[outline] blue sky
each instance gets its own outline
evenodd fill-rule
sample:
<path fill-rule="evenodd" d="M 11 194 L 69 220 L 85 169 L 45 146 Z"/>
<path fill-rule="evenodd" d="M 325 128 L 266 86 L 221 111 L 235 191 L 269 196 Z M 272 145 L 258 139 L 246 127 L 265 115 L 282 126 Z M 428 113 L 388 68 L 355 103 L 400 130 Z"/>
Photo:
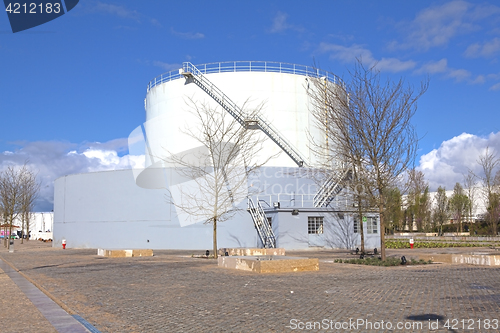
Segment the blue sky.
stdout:
<path fill-rule="evenodd" d="M 0 15 L 0 130 L 0 167 L 28 159 L 39 170 L 44 189 L 39 209 L 50 209 L 52 180 L 64 174 L 126 167 L 127 135 L 144 120 L 143 101 L 148 81 L 164 72 L 179 68 L 182 62 L 202 63 L 239 60 L 265 60 L 318 66 L 344 78 L 358 56 L 368 64 L 377 64 L 383 75 L 396 80 L 402 77 L 415 86 L 430 77 L 430 87 L 420 101 L 414 124 L 422 138 L 417 163 L 433 187 L 444 185 L 451 189 L 468 168 L 474 168 L 477 155 L 488 146 L 500 153 L 500 3 L 492 1 L 197 1 L 82 0 L 73 10 L 57 19 L 24 32 L 12 34 L 6 13 Z"/>

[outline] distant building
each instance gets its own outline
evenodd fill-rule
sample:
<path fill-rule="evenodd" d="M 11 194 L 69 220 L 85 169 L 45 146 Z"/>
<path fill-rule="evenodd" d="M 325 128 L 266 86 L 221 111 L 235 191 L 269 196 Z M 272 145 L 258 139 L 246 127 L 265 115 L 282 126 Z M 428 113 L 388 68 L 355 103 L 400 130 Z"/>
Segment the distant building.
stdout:
<path fill-rule="evenodd" d="M 34 212 L 29 214 L 29 229 L 30 239 L 42 239 L 44 240 L 53 239 L 54 212 Z M 20 216 L 18 216 L 13 220 L 13 225 L 16 226 L 15 231 L 20 237 L 22 231 L 27 236 L 27 230 L 26 225 L 22 228 L 23 224 Z M 1 232 L 3 233 L 3 229 Z"/>

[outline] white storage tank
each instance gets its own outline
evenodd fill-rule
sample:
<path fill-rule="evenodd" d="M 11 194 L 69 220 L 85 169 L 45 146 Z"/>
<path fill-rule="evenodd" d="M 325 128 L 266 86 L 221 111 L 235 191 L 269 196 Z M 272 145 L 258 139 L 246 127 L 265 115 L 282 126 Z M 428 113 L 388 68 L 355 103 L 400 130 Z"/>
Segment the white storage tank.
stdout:
<path fill-rule="evenodd" d="M 147 140 L 146 167 L 166 156 L 188 150 L 199 146 L 199 142 L 185 133 L 187 129 L 195 128 L 197 121 L 189 111 L 190 103 L 211 105 L 209 107 L 221 107 L 210 94 L 194 82 L 190 83 L 183 73 L 199 70 L 207 89 L 215 89 L 244 110 L 252 110 L 263 104 L 260 114 L 261 120 L 283 139 L 290 148 L 300 156 L 306 166 L 314 166 L 318 160 L 310 146 L 308 136 L 310 135 L 320 142 L 325 139 L 324 130 L 317 128 L 311 112 L 313 107 L 307 91 L 313 88 L 311 77 L 323 77 L 334 84 L 338 79 L 330 73 L 318 70 L 312 67 L 285 63 L 249 61 L 246 62 L 225 62 L 194 65 L 184 62 L 184 69 L 168 72 L 157 77 L 148 84 L 145 101 L 146 119 L 143 131 Z M 270 160 L 265 166 L 294 167 L 300 164 L 268 137 L 262 152 L 264 158 L 282 152 L 279 156 Z"/>

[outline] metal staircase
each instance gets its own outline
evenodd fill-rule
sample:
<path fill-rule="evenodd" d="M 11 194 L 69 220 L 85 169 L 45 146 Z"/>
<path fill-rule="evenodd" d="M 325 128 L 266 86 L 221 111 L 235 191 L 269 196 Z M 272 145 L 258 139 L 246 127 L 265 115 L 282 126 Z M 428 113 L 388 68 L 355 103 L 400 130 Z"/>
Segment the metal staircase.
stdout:
<path fill-rule="evenodd" d="M 352 170 L 349 169 L 344 172 L 334 172 L 322 185 L 316 194 L 313 199 L 313 203 L 315 207 L 327 207 L 335 197 L 337 195 L 342 191 L 344 182 L 350 180 L 352 176 Z"/>
<path fill-rule="evenodd" d="M 198 86 L 217 102 L 243 126 L 250 129 L 259 129 L 263 132 L 273 141 L 300 167 L 305 166 L 305 160 L 279 133 L 271 124 L 263 119 L 259 114 L 251 117 L 246 116 L 241 108 L 237 106 L 234 102 L 210 81 L 190 62 L 183 62 L 183 68 L 179 70 L 180 74 L 184 76 L 187 83 L 193 82 Z"/>
<path fill-rule="evenodd" d="M 257 205 L 255 205 L 252 199 L 248 196 L 248 207 L 247 209 L 251 215 L 256 229 L 261 240 L 265 248 L 276 248 L 276 238 L 263 209 L 259 201 L 257 201 Z"/>

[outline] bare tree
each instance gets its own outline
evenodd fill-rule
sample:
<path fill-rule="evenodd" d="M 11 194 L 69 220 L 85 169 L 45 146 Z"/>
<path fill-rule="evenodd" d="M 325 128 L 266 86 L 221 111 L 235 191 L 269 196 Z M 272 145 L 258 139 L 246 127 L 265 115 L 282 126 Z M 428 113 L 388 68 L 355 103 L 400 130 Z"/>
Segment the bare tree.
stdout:
<path fill-rule="evenodd" d="M 477 186 L 477 178 L 471 170 L 469 170 L 468 173 L 463 175 L 464 179 L 463 181 L 464 187 L 464 191 L 467 196 L 469 200 L 469 209 L 468 213 L 467 220 L 470 224 L 474 222 L 474 218 L 473 218 L 475 214 L 476 206 L 475 202 Z"/>
<path fill-rule="evenodd" d="M 425 180 L 424 172 L 413 169 L 408 171 L 408 178 L 407 189 L 408 187 L 407 206 L 408 214 L 410 218 L 411 225 L 416 224 L 418 231 L 428 230 L 430 223 L 430 214 L 431 208 L 430 201 L 429 188 L 428 184 Z"/>
<path fill-rule="evenodd" d="M 4 246 L 10 249 L 10 243 L 8 239 L 12 233 L 14 219 L 17 217 L 21 210 L 21 198 L 22 192 L 21 179 L 19 170 L 12 166 L 8 166 L 4 171 L 0 173 L 0 203 L 2 208 L 4 220 Z"/>
<path fill-rule="evenodd" d="M 489 201 L 488 213 L 493 223 L 497 228 L 498 230 L 498 224 L 500 221 L 500 170 L 498 170 L 495 177 L 493 185 L 493 191 L 490 202 Z"/>
<path fill-rule="evenodd" d="M 446 193 L 446 189 L 440 186 L 439 186 L 436 193 L 435 202 L 436 202 L 433 211 L 433 219 L 434 223 L 439 229 L 439 235 L 443 234 L 442 228 L 444 223 L 448 221 L 449 215 L 449 208 L 448 199 Z"/>
<path fill-rule="evenodd" d="M 483 201 L 487 209 L 486 216 L 486 220 L 493 235 L 497 235 L 498 214 L 496 205 L 497 201 L 495 194 L 495 170 L 500 163 L 500 159 L 492 151 L 491 153 L 488 146 L 484 153 L 479 156 L 477 163 L 481 166 L 483 175 L 478 177 L 481 181 L 483 189 Z"/>
<path fill-rule="evenodd" d="M 403 212 L 403 202 L 401 192 L 399 188 L 396 187 L 388 189 L 388 190 L 385 196 L 386 200 L 386 227 L 394 230 L 402 231 L 404 227 L 403 224 L 404 217 Z"/>
<path fill-rule="evenodd" d="M 190 224 L 202 221 L 213 225 L 213 253 L 217 259 L 217 225 L 229 219 L 239 211 L 238 203 L 247 198 L 249 189 L 248 176 L 274 156 L 270 156 L 262 160 L 258 160 L 265 138 L 257 131 L 242 126 L 233 118 L 223 110 L 214 108 L 207 104 L 198 104 L 191 100 L 189 104 L 190 113 L 194 122 L 186 126 L 184 133 L 200 145 L 199 147 L 180 154 L 172 154 L 163 161 L 173 167 L 178 186 L 172 186 L 176 181 L 170 182 L 169 195 L 169 201 L 176 207 L 178 216 L 183 219 L 185 224 Z M 251 111 L 246 111 L 248 119 L 253 119 L 263 106 L 259 106 Z"/>
<path fill-rule="evenodd" d="M 364 168 L 364 157 L 361 143 L 358 137 L 351 135 L 350 124 L 336 124 L 341 121 L 341 117 L 349 117 L 343 108 L 347 102 L 347 93 L 338 85 L 332 83 L 323 78 L 313 80 L 314 89 L 308 90 L 314 106 L 312 113 L 316 127 L 325 133 L 325 138 L 319 140 L 310 134 L 310 147 L 317 157 L 325 178 L 319 178 L 320 186 L 324 180 L 334 176 L 336 180 L 343 188 L 348 189 L 344 193 L 349 207 L 344 208 L 350 210 L 354 207 L 354 215 L 358 215 L 351 221 L 359 226 L 361 252 L 365 253 L 365 235 L 363 221 L 364 212 L 371 210 L 368 190 L 367 185 L 370 180 L 367 176 L 367 172 Z M 345 229 L 347 223 L 351 223 L 349 219 L 341 220 L 340 230 Z M 342 99 L 341 103 L 338 99 Z"/>
<path fill-rule="evenodd" d="M 18 181 L 17 172 L 14 167 L 10 166 L 0 174 L 0 200 L 2 208 L 4 223 L 4 246 L 10 248 L 10 243 L 8 240 L 11 234 L 13 221 L 17 216 L 19 212 L 20 192 L 20 187 Z"/>
<path fill-rule="evenodd" d="M 362 170 L 364 185 L 376 205 L 380 218 L 381 246 L 381 257 L 385 260 L 385 231 L 386 195 L 388 189 L 394 187 L 404 172 L 414 164 L 418 142 L 417 134 L 411 123 L 412 118 L 416 111 L 417 101 L 427 89 L 428 83 L 423 83 L 417 92 L 402 79 L 396 82 L 390 81 L 382 82 L 380 74 L 374 67 L 366 68 L 358 58 L 355 68 L 350 73 L 348 82 L 336 84 L 327 84 L 321 79 L 314 79 L 315 89 L 310 89 L 310 93 L 315 105 L 313 112 L 318 126 L 322 123 L 328 135 L 328 153 L 332 155 L 332 159 L 352 165 L 358 170 Z"/>
<path fill-rule="evenodd" d="M 13 222 L 20 215 L 22 223 L 23 232 L 26 227 L 29 233 L 29 218 L 34 206 L 34 202 L 38 195 L 40 187 L 40 183 L 36 180 L 36 173 L 31 170 L 28 166 L 28 161 L 21 167 L 8 166 L 7 169 L 0 173 L 0 205 L 4 220 L 4 225 L 8 225 L 9 230 L 8 234 L 12 236 Z M 10 242 L 6 242 L 6 246 L 10 248 Z M 4 230 L 4 235 L 7 234 L 7 230 Z"/>
<path fill-rule="evenodd" d="M 36 180 L 37 174 L 27 168 L 25 163 L 25 166 L 20 170 L 21 184 L 21 195 L 20 212 L 22 225 L 21 226 L 21 243 L 25 242 L 24 241 L 24 236 L 30 234 L 31 219 L 35 201 L 38 196 L 41 184 Z M 29 236 L 25 238 L 29 241 Z"/>
<path fill-rule="evenodd" d="M 454 188 L 454 192 L 449 201 L 450 211 L 454 220 L 458 223 L 457 227 L 457 231 L 463 232 L 463 218 L 469 211 L 470 202 L 467 196 L 464 192 L 463 188 L 461 184 L 457 182 Z"/>

